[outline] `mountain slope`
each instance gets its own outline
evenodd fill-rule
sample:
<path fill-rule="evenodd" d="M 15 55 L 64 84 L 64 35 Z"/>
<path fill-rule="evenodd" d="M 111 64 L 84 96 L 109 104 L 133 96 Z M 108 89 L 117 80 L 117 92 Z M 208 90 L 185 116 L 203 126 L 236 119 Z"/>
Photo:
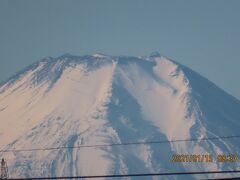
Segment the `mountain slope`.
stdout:
<path fill-rule="evenodd" d="M 29 149 L 55 147 L 69 147 L 83 145 L 110 144 L 117 143 L 185 139 L 239 135 L 238 130 L 240 128 L 240 102 L 195 72 L 182 65 L 157 54 L 151 56 L 138 58 L 122 56 L 118 57 L 99 54 L 84 56 L 74 56 L 68 54 L 55 58 L 46 58 L 30 66 L 0 86 L 0 145 L 4 150 L 13 149 Z M 210 163 L 171 163 L 173 154 L 212 154 L 216 156 L 220 153 L 234 153 L 239 152 L 239 138 L 228 139 L 196 142 L 195 141 L 123 146 L 108 146 L 81 148 L 57 149 L 46 151 L 23 151 L 7 152 L 0 154 L 7 158 L 10 175 L 14 177 L 63 176 L 136 173 L 187 171 L 236 169 L 240 163 L 220 163 L 216 162 Z M 181 177 L 165 177 L 165 178 L 176 179 Z"/>

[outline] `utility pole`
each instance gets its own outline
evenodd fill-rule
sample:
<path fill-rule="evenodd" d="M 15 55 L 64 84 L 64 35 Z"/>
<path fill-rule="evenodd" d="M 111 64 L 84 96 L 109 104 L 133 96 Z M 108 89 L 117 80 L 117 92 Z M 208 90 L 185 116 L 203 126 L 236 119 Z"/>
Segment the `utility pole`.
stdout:
<path fill-rule="evenodd" d="M 1 165 L 1 180 L 6 179 L 8 179 L 8 170 L 6 160 L 5 162 L 4 158 L 2 158 Z"/>

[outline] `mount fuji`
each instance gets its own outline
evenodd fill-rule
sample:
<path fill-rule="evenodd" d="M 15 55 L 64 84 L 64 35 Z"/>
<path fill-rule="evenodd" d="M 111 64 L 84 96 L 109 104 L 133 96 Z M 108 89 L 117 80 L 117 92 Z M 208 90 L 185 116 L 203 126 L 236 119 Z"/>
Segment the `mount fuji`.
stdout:
<path fill-rule="evenodd" d="M 10 178 L 39 177 L 72 176 L 149 173 L 170 172 L 180 172 L 226 170 L 236 170 L 239 166 L 240 162 L 218 162 L 216 158 L 218 154 L 232 154 L 240 152 L 240 138 L 187 141 L 173 141 L 175 140 L 198 139 L 209 137 L 213 138 L 218 137 L 240 135 L 240 101 L 227 93 L 208 80 L 186 66 L 155 53 L 151 55 L 142 57 L 122 56 L 112 56 L 101 54 L 78 56 L 66 54 L 56 58 L 47 57 L 29 66 L 0 85 L 0 155 L 7 160 Z M 213 162 L 194 162 L 172 163 L 173 154 L 212 154 L 214 158 Z M 165 176 L 141 177 L 135 179 L 182 179 L 226 177 L 232 177 L 234 174 L 218 175 L 210 174 L 208 175 Z M 152 142 L 155 141 L 165 141 L 169 143 L 163 143 L 133 144 L 137 142 Z M 113 144 L 123 144 L 125 143 L 134 143 L 127 145 L 109 146 Z M 57 148 L 60 147 L 74 147 L 87 146 L 80 148 Z"/>

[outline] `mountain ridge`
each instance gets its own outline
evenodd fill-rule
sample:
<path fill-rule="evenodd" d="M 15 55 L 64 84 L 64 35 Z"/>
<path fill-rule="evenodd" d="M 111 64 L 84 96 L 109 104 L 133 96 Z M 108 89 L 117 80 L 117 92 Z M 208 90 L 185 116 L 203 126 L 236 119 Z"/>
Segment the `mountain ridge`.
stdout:
<path fill-rule="evenodd" d="M 37 61 L 27 66 L 21 70 L 17 72 L 16 73 L 0 83 L 0 87 L 1 87 L 9 81 L 13 81 L 11 80 L 16 79 L 21 75 L 22 75 L 33 68 L 39 65 L 39 63 L 44 62 L 50 63 L 49 62 L 53 63 L 57 61 L 67 60 L 67 59 L 71 61 L 74 59 L 76 60 L 77 59 L 79 60 L 89 58 L 89 57 L 94 58 L 94 56 L 99 54 L 106 57 L 111 58 L 116 61 L 118 61 L 119 58 L 135 58 L 140 60 L 149 61 L 150 58 L 155 56 L 161 58 L 159 57 L 165 58 L 169 61 L 173 62 L 175 64 L 184 71 L 186 69 L 187 69 L 196 74 L 200 76 L 211 83 L 215 86 L 219 88 L 217 84 L 209 80 L 205 77 L 201 75 L 197 72 L 186 66 L 178 62 L 161 55 L 157 50 L 156 52 L 152 52 L 149 56 L 142 56 L 138 57 L 126 55 L 120 56 L 107 55 L 103 53 L 99 53 L 84 55 L 81 56 L 77 55 L 73 55 L 70 53 L 66 53 L 57 57 L 54 57 L 48 56 Z M 239 99 L 233 95 L 223 89 L 220 89 L 223 91 L 234 98 L 239 101 Z"/>
<path fill-rule="evenodd" d="M 46 58 L 35 63 L 27 68 L 19 74 L 14 76 L 6 83 L 0 86 L 0 143 L 3 149 L 17 149 L 45 147 L 74 146 L 85 144 L 100 144 L 162 140 L 190 139 L 236 135 L 240 127 L 239 120 L 240 101 L 236 99 L 194 71 L 174 61 L 159 55 L 145 57 L 96 55 L 74 56 L 68 54 L 55 58 Z M 123 147 L 77 149 L 71 150 L 58 150 L 46 152 L 10 152 L 5 155 L 9 161 L 9 169 L 12 174 L 18 177 L 27 177 L 47 175 L 52 176 L 67 175 L 112 174 L 167 171 L 171 169 L 175 171 L 198 170 L 225 170 L 236 168 L 239 163 L 234 163 L 229 166 L 218 162 L 210 163 L 171 163 L 172 154 L 212 154 L 240 152 L 235 139 L 229 141 L 225 140 L 200 142 L 185 142 L 171 143 L 159 146 L 155 145 L 146 145 Z M 28 167 L 17 166 L 23 162 L 28 162 Z M 42 166 L 42 171 L 30 171 Z"/>

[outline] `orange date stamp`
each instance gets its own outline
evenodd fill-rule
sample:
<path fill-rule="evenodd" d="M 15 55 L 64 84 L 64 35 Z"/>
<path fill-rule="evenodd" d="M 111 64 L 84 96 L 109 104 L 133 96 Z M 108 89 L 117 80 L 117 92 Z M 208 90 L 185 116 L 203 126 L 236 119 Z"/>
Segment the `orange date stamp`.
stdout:
<path fill-rule="evenodd" d="M 191 162 L 213 162 L 213 156 L 209 154 L 190 154 L 192 155 L 188 154 L 174 154 L 172 157 L 172 162 L 176 163 Z"/>
<path fill-rule="evenodd" d="M 237 162 L 239 161 L 238 156 L 238 154 L 218 154 L 215 160 L 213 155 L 211 154 L 173 154 L 172 157 L 172 162 L 175 163 L 192 163 L 190 162 L 197 163 L 209 163 L 214 162 L 214 160 L 218 162 L 222 163 L 229 162 Z"/>

